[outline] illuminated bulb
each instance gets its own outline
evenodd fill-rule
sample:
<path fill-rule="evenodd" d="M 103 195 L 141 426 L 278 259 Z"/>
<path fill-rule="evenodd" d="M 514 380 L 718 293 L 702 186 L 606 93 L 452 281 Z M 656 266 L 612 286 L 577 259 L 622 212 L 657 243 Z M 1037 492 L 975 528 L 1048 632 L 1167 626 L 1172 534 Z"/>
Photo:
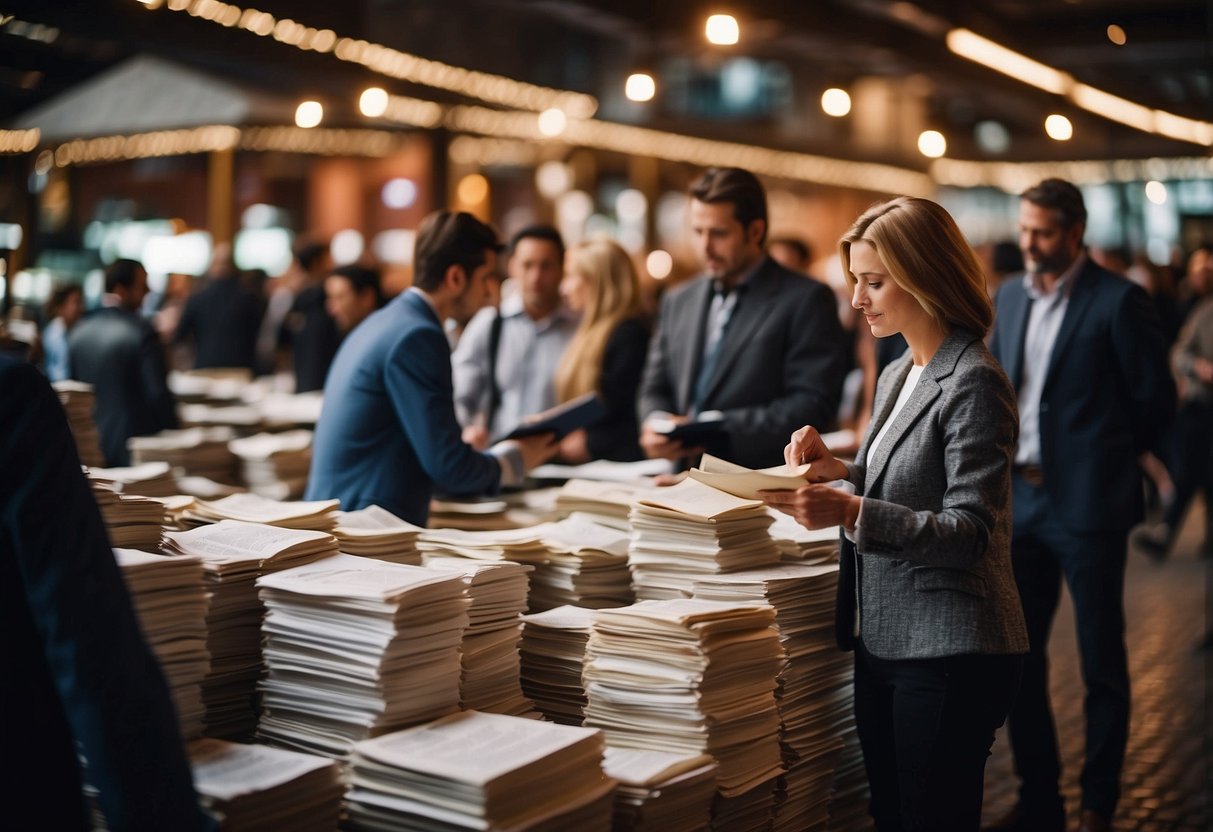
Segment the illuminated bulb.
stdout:
<path fill-rule="evenodd" d="M 922 132 L 918 138 L 918 150 L 925 156 L 929 158 L 937 158 L 941 157 L 945 154 L 947 147 L 946 139 L 939 131 L 931 130 L 927 130 Z"/>
<path fill-rule="evenodd" d="M 625 85 L 625 94 L 628 99 L 635 102 L 646 102 L 652 100 L 656 91 L 655 80 L 649 73 L 638 72 L 630 75 L 627 79 Z"/>
<path fill-rule="evenodd" d="M 549 108 L 538 115 L 538 130 L 543 136 L 553 137 L 557 136 L 564 132 L 567 126 L 567 117 L 563 111 L 558 108 Z"/>
<path fill-rule="evenodd" d="M 647 200 L 643 193 L 638 190 L 629 188 L 620 192 L 616 198 L 615 208 L 618 219 L 625 223 L 637 223 L 645 216 L 647 209 Z"/>
<path fill-rule="evenodd" d="M 1125 30 L 1120 26 L 1116 24 L 1110 24 L 1106 30 L 1107 37 L 1112 43 L 1118 46 L 1123 46 L 1127 41 L 1127 36 Z"/>
<path fill-rule="evenodd" d="M 364 239 L 358 231 L 353 229 L 345 229 L 334 235 L 330 244 L 330 255 L 335 265 L 342 265 L 354 262 L 362 255 L 364 248 Z"/>
<path fill-rule="evenodd" d="M 673 265 L 673 259 L 669 252 L 659 249 L 651 251 L 646 259 L 646 268 L 651 277 L 657 280 L 663 280 L 669 276 L 672 271 Z"/>
<path fill-rule="evenodd" d="M 1073 137 L 1073 126 L 1069 119 L 1063 115 L 1057 114 L 1050 114 L 1045 121 L 1045 130 L 1047 135 L 1051 138 L 1058 141 L 1067 141 Z"/>
<path fill-rule="evenodd" d="M 387 110 L 389 100 L 387 92 L 381 88 L 373 87 L 365 90 L 361 95 L 359 101 L 360 112 L 366 117 L 375 118 L 382 116 Z"/>
<path fill-rule="evenodd" d="M 852 105 L 850 96 L 845 90 L 838 88 L 830 88 L 823 93 L 821 99 L 821 105 L 824 112 L 828 115 L 835 117 L 842 117 L 849 113 Z"/>
<path fill-rule="evenodd" d="M 567 191 L 572 187 L 573 181 L 572 173 L 565 163 L 553 160 L 542 163 L 536 170 L 536 186 L 542 195 L 549 199 L 554 199 Z"/>
<path fill-rule="evenodd" d="M 716 14 L 708 17 L 705 26 L 705 35 L 708 41 L 715 45 L 732 45 L 739 42 L 739 26 L 737 21 L 732 15 L 722 14 Z"/>
<path fill-rule="evenodd" d="M 1164 205 L 1167 199 L 1167 188 L 1161 181 L 1153 180 L 1147 183 L 1145 187 L 1145 193 L 1148 200 L 1155 205 Z"/>
<path fill-rule="evenodd" d="M 457 198 L 462 204 L 472 206 L 481 204 L 488 197 L 489 185 L 487 180 L 482 174 L 470 174 L 463 177 L 457 185 Z"/>
<path fill-rule="evenodd" d="M 418 193 L 417 185 L 411 180 L 406 178 L 393 178 L 384 185 L 381 195 L 384 204 L 389 208 L 400 210 L 407 208 L 415 203 Z"/>
<path fill-rule="evenodd" d="M 304 101 L 298 106 L 295 116 L 295 122 L 298 127 L 303 128 L 313 128 L 319 125 L 323 118 L 323 107 L 318 101 Z"/>

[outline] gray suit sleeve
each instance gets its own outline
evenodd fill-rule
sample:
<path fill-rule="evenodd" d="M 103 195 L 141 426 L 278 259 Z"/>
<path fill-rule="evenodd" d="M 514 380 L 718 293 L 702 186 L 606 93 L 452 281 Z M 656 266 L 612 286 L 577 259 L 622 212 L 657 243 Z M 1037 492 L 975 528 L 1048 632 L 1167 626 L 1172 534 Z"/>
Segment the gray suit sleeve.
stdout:
<path fill-rule="evenodd" d="M 677 336 L 673 331 L 675 316 L 672 309 L 671 299 L 668 295 L 662 300 L 657 326 L 650 342 L 637 400 L 638 419 L 642 422 L 655 411 L 678 413 L 669 351 L 670 339 Z"/>
<path fill-rule="evenodd" d="M 913 431 L 940 431 L 938 442 L 943 452 L 942 465 L 946 482 L 939 511 L 916 511 L 899 503 L 865 497 L 862 523 L 857 528 L 855 543 L 859 553 L 907 560 L 919 564 L 957 568 L 973 568 L 985 554 L 1000 512 L 1009 510 L 1010 467 L 1017 431 L 1017 412 L 1013 394 L 1003 375 L 993 366 L 984 364 L 968 369 L 934 419 L 929 413 Z M 914 434 L 909 434 L 891 459 L 883 477 L 914 478 L 916 468 L 939 464 L 904 452 L 915 445 Z"/>

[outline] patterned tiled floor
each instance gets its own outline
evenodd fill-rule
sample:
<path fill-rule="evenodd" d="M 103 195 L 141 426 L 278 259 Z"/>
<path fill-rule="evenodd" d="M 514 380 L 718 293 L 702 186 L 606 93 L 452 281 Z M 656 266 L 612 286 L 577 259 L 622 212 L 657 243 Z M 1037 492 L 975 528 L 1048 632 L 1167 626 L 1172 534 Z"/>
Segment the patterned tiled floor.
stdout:
<path fill-rule="evenodd" d="M 1127 638 L 1133 698 L 1130 733 L 1123 778 L 1122 798 L 1112 827 L 1119 832 L 1203 831 L 1212 829 L 1213 781 L 1210 777 L 1213 711 L 1213 649 L 1201 649 L 1211 622 L 1207 599 L 1213 596 L 1213 564 L 1197 556 L 1202 532 L 1195 504 L 1171 558 L 1158 565 L 1136 552 L 1130 552 L 1126 583 Z M 1077 780 L 1083 754 L 1082 684 L 1080 679 L 1071 606 L 1065 597 L 1050 640 L 1052 700 L 1063 752 L 1063 790 L 1071 816 L 1071 828 L 1076 828 L 1079 803 Z M 1016 786 L 1005 732 L 1000 732 L 987 768 L 984 817 L 988 820 L 999 817 L 1014 804 Z"/>

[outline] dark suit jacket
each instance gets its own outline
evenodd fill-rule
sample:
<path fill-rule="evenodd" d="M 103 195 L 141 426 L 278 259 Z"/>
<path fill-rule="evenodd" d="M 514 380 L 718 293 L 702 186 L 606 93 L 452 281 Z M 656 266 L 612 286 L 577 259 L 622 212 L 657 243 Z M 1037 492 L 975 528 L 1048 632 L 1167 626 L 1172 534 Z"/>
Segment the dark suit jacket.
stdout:
<path fill-rule="evenodd" d="M 0 784 L 5 829 L 90 830 L 82 794 L 76 742 L 88 761 L 88 780 L 99 789 L 99 802 L 112 830 L 201 830 L 211 824 L 199 813 L 170 695 L 157 661 L 145 643 L 89 486 L 82 473 L 66 418 L 51 387 L 33 367 L 0 356 L 0 469 L 11 474 L 0 478 L 0 634 L 0 705 L 5 715 L 0 736 L 11 761 Z"/>
<path fill-rule="evenodd" d="M 183 342 L 192 338 L 195 345 L 194 369 L 222 367 L 255 368 L 257 338 L 265 306 L 263 299 L 256 292 L 243 288 L 237 275 L 209 279 L 207 284 L 190 296 L 186 303 L 174 337 L 174 342 Z"/>
<path fill-rule="evenodd" d="M 1124 532 L 1142 517 L 1142 488 L 1136 456 L 1156 443 L 1175 410 L 1175 392 L 1157 313 L 1143 289 L 1088 260 L 1076 279 L 1050 359 L 1041 399 L 1040 420 L 1042 463 L 1047 494 L 1070 531 L 1078 533 Z M 996 296 L 997 319 L 990 340 L 991 353 L 1001 362 L 1017 392 L 1022 380 L 1024 344 L 1031 300 L 1019 275 L 1004 281 Z"/>
<path fill-rule="evenodd" d="M 1004 374 L 978 336 L 959 329 L 950 334 L 924 369 L 911 395 L 866 464 L 869 445 L 889 417 L 913 362 L 908 351 L 879 378 L 871 424 L 847 476 L 865 499 L 853 546 L 844 537 L 837 605 L 839 645 L 852 648 L 857 579 L 862 606 L 859 617 L 865 649 L 886 659 L 919 659 L 971 653 L 998 654 L 1027 652 L 1028 642 L 1022 609 L 1011 569 L 1011 463 L 1018 426 L 1014 395 Z"/>
<path fill-rule="evenodd" d="M 636 404 L 638 388 L 643 371 L 650 335 L 648 323 L 639 317 L 621 322 L 610 336 L 605 347 L 598 391 L 606 409 L 604 417 L 586 431 L 587 447 L 592 458 L 626 461 L 643 460 L 643 453 L 638 443 L 639 429 Z"/>
<path fill-rule="evenodd" d="M 725 416 L 726 440 L 708 451 L 750 468 L 779 465 L 790 433 L 807 423 L 826 431 L 836 418 L 844 369 L 844 340 L 831 289 L 765 258 L 750 280 L 729 323 L 701 410 L 721 410 Z M 655 411 L 688 414 L 702 357 L 708 311 L 712 294 L 712 280 L 702 276 L 668 294 L 662 301 L 658 325 L 650 347 L 640 394 L 639 413 L 642 420 Z"/>
<path fill-rule="evenodd" d="M 130 460 L 126 444 L 129 437 L 152 434 L 178 426 L 174 397 L 168 387 L 163 349 L 154 329 L 137 315 L 114 307 L 104 307 L 94 312 L 73 330 L 69 338 L 70 365 L 74 379 L 93 385 L 96 400 L 94 413 L 100 437 L 100 446 L 108 466 L 126 466 Z"/>
<path fill-rule="evenodd" d="M 325 307 L 326 298 L 323 285 L 304 288 L 296 297 L 283 323 L 281 341 L 291 347 L 293 356 L 293 365 L 296 378 L 296 393 L 323 389 L 327 375 L 341 340 L 341 336 L 332 317 L 328 313 Z"/>
<path fill-rule="evenodd" d="M 422 295 L 408 290 L 373 314 L 351 332 L 336 355 L 324 392 L 324 406 L 316 429 L 307 499 L 340 499 L 343 510 L 357 510 L 375 503 L 413 524 L 425 525 L 434 485 L 451 494 L 479 494 L 498 490 L 501 466 L 493 456 L 477 452 L 463 442 L 454 411 L 449 343 L 437 317 Z"/>

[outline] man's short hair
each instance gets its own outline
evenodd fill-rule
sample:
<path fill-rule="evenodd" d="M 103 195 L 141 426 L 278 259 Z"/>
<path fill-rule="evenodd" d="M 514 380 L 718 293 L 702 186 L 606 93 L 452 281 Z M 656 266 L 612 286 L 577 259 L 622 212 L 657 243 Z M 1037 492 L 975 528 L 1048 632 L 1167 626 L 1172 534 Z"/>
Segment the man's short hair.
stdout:
<path fill-rule="evenodd" d="M 297 242 L 292 253 L 303 269 L 308 272 L 312 271 L 328 251 L 330 246 L 326 243 L 309 240 L 304 240 Z"/>
<path fill-rule="evenodd" d="M 563 263 L 565 252 L 565 247 L 562 237 L 557 229 L 550 225 L 538 224 L 525 227 L 514 234 L 509 242 L 508 251 L 511 256 L 515 252 L 519 243 L 526 239 L 537 239 L 552 243 L 557 250 L 559 259 Z"/>
<path fill-rule="evenodd" d="M 119 286 L 129 289 L 134 286 L 137 275 L 145 270 L 142 264 L 135 260 L 123 258 L 117 260 L 108 267 L 105 272 L 105 291 L 112 294 Z"/>
<path fill-rule="evenodd" d="M 333 269 L 329 275 L 344 278 L 349 282 L 355 293 L 360 295 L 369 290 L 374 293 L 376 306 L 383 305 L 383 295 L 380 272 L 376 269 L 355 264 L 348 264 Z"/>
<path fill-rule="evenodd" d="M 797 237 L 781 237 L 770 240 L 769 246 L 781 245 L 791 250 L 802 263 L 808 264 L 812 258 L 810 246 L 803 240 Z"/>
<path fill-rule="evenodd" d="M 1087 213 L 1082 195 L 1078 188 L 1070 182 L 1057 178 L 1048 178 L 1033 186 L 1021 194 L 1021 199 L 1043 208 L 1052 210 L 1056 213 L 1059 224 L 1068 229 L 1080 224 L 1086 225 Z"/>
<path fill-rule="evenodd" d="M 738 168 L 709 168 L 690 186 L 689 193 L 692 198 L 704 203 L 732 203 L 734 217 L 745 229 L 753 222 L 761 219 L 764 223 L 763 241 L 765 239 L 768 216 L 765 189 L 755 175 L 746 170 Z"/>
<path fill-rule="evenodd" d="M 414 268 L 414 285 L 424 291 L 433 291 L 442 285 L 447 270 L 454 265 L 462 266 L 470 279 L 472 273 L 486 262 L 486 251 L 500 252 L 503 248 L 494 229 L 469 213 L 440 210 L 427 216 L 418 227 L 415 243 Z"/>

